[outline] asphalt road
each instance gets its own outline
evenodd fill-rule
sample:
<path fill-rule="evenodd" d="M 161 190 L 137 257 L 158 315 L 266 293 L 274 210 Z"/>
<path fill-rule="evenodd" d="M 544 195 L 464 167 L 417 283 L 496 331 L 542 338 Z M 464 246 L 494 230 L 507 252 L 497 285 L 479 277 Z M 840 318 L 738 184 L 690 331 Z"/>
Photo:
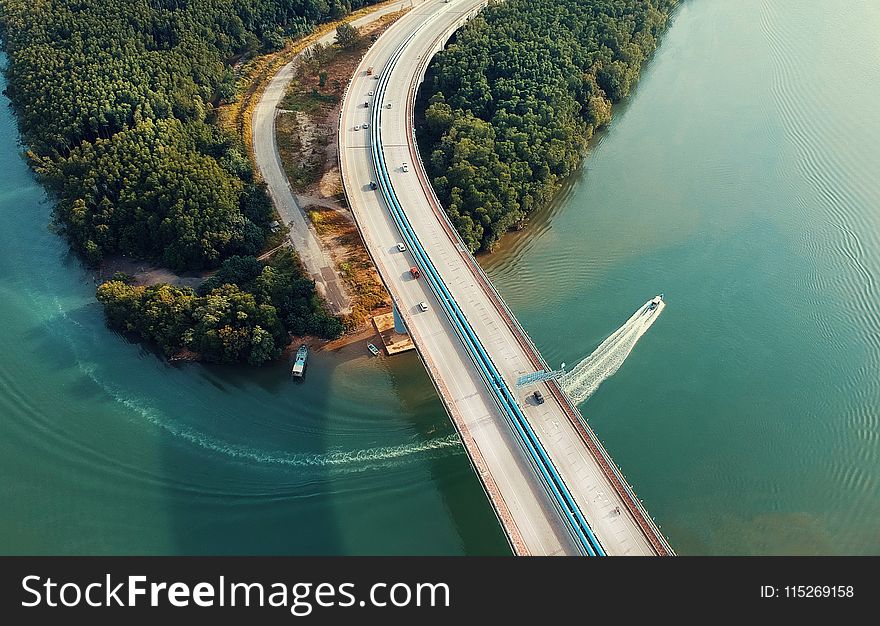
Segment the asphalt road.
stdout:
<path fill-rule="evenodd" d="M 252 137 L 257 168 L 268 188 L 269 194 L 283 222 L 290 227 L 289 238 L 305 268 L 334 313 L 343 314 L 351 311 L 351 299 L 343 281 L 336 271 L 330 254 L 322 244 L 310 221 L 298 203 L 284 171 L 277 145 L 275 121 L 279 106 L 301 57 L 301 52 L 282 68 L 271 80 L 254 110 L 252 120 Z M 362 26 L 409 5 L 409 0 L 402 1 L 381 8 L 350 23 L 356 26 Z M 325 46 L 335 41 L 335 30 L 317 40 Z"/>
<path fill-rule="evenodd" d="M 577 554 L 577 548 L 561 516 L 445 315 L 424 281 L 412 279 L 408 271 L 413 262 L 408 252 L 399 252 L 395 245 L 401 238 L 380 195 L 369 186 L 375 175 L 370 157 L 368 132 L 359 127 L 369 120 L 370 107 L 383 106 L 381 132 L 393 187 L 421 242 L 509 386 L 518 394 L 523 410 L 608 555 L 652 555 L 656 552 L 549 389 L 539 385 L 548 401 L 539 406 L 514 387 L 518 376 L 535 370 L 527 354 L 462 255 L 459 242 L 446 231 L 432 209 L 428 191 L 420 182 L 409 141 L 412 133 L 406 105 L 426 59 L 482 0 L 425 0 L 389 29 L 367 53 L 352 81 L 343 105 L 339 135 L 343 178 L 352 210 L 374 262 L 406 321 L 424 363 L 461 435 L 473 464 L 517 553 L 525 554 Z M 370 94 L 378 82 L 365 71 L 370 66 L 381 72 L 396 48 L 412 34 L 416 33 L 392 71 L 385 101 L 376 103 Z M 419 311 L 419 302 L 428 303 L 428 311 Z"/>

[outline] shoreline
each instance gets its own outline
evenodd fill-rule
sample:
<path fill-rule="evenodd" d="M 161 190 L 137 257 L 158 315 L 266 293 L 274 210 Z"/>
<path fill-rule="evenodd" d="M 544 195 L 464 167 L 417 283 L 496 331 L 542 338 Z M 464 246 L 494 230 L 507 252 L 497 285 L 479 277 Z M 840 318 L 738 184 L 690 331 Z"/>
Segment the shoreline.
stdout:
<path fill-rule="evenodd" d="M 522 164 L 524 156 L 513 156 L 488 163 L 478 158 L 472 162 L 455 152 L 463 140 L 473 140 L 471 127 L 475 121 L 479 132 L 490 133 L 491 152 L 499 147 L 494 143 L 508 136 L 501 134 L 512 127 L 499 124 L 476 104 L 454 100 L 469 91 L 460 84 L 443 85 L 443 54 L 460 63 L 487 51 L 476 43 L 446 46 L 423 68 L 424 79 L 416 89 L 413 127 L 415 132 L 417 152 L 423 162 L 431 165 L 431 171 L 426 170 L 432 189 L 437 178 L 443 181 L 434 194 L 445 198 L 444 211 L 454 211 L 457 221 L 456 231 L 474 256 L 481 258 L 496 252 L 508 235 L 527 232 L 532 219 L 558 205 L 562 195 L 571 187 L 573 179 L 582 172 L 591 151 L 606 133 L 619 109 L 625 109 L 638 87 L 643 71 L 656 53 L 679 11 L 679 0 L 670 0 L 671 6 L 655 30 L 648 33 L 651 44 L 646 46 L 640 63 L 632 65 L 636 72 L 621 87 L 600 82 L 602 65 L 594 63 L 581 69 L 591 81 L 584 80 L 588 88 L 586 100 L 572 90 L 571 101 L 581 107 L 566 129 L 584 128 L 586 132 L 572 134 L 565 147 L 573 152 L 577 151 L 577 164 L 567 171 L 538 177 L 535 173 L 517 178 L 513 169 L 509 171 L 514 188 L 552 182 L 544 199 L 539 195 L 526 195 L 505 207 L 497 221 L 480 222 L 480 213 L 484 208 L 462 193 L 463 199 L 450 195 L 452 189 L 475 183 L 478 189 L 484 177 L 492 180 L 493 165 L 511 167 Z M 484 37 L 502 36 L 509 16 L 503 16 L 495 22 L 485 22 L 479 34 Z M 456 170 L 465 166 L 471 167 L 478 179 L 476 183 L 469 179 L 461 181 L 454 177 Z M 492 185 L 486 185 L 488 199 L 504 203 L 504 196 L 490 191 Z M 520 218 L 503 228 L 495 228 L 517 214 Z M 429 125 L 428 112 L 439 106 Z M 541 145 L 540 135 L 536 133 L 530 139 Z M 438 152 L 444 165 L 434 165 Z M 553 87 L 549 79 L 541 88 Z M 509 60 L 514 51 L 500 57 Z M 497 105 L 498 96 L 487 99 Z M 518 19 L 531 19 L 528 13 Z M 522 133 L 524 127 L 513 125 Z"/>

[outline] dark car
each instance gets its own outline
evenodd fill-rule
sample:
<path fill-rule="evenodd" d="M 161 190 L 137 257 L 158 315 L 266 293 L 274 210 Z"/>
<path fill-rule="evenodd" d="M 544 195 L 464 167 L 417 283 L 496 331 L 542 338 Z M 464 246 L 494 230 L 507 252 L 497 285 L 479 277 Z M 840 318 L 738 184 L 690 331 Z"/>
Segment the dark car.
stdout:
<path fill-rule="evenodd" d="M 533 392 L 532 396 L 537 404 L 542 404 L 546 401 L 545 400 L 541 391 L 537 390 Z"/>
<path fill-rule="evenodd" d="M 371 181 L 369 186 L 371 190 L 373 190 L 377 189 L 377 185 L 376 182 L 372 181 Z"/>

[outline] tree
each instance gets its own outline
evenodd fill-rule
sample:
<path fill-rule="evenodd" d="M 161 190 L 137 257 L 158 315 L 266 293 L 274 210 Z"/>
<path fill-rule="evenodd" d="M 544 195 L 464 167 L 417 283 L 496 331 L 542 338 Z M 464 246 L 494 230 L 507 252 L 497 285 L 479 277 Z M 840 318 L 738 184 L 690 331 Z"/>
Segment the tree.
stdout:
<path fill-rule="evenodd" d="M 219 101 L 232 102 L 236 101 L 238 96 L 237 83 L 235 75 L 231 70 L 227 69 L 223 76 L 221 81 L 218 85 L 216 94 Z"/>
<path fill-rule="evenodd" d="M 352 49 L 358 46 L 361 40 L 361 35 L 358 28 L 349 23 L 342 23 L 336 29 L 336 42 L 342 49 Z"/>
<path fill-rule="evenodd" d="M 225 284 L 232 284 L 247 289 L 263 271 L 263 264 L 253 256 L 233 256 L 223 262 L 217 272 L 202 285 L 201 290 L 204 294 Z"/>
<path fill-rule="evenodd" d="M 284 35 L 283 30 L 279 27 L 274 27 L 263 34 L 263 47 L 268 52 L 279 50 L 284 47 Z"/>
<path fill-rule="evenodd" d="M 192 314 L 195 325 L 189 336 L 189 346 L 207 360 L 223 363 L 247 362 L 253 365 L 259 365 L 277 356 L 288 340 L 274 308 L 269 304 L 259 305 L 253 295 L 243 291 L 233 285 L 226 284 L 208 293 L 198 301 Z"/>

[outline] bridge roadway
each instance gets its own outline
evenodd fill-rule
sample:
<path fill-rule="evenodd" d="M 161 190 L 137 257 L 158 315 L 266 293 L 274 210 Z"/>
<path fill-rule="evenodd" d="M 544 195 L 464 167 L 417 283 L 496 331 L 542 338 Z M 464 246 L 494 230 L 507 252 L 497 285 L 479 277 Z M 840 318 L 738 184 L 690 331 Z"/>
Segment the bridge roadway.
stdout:
<path fill-rule="evenodd" d="M 371 149 L 373 131 L 379 133 L 392 194 L 399 200 L 415 236 L 520 406 L 523 414 L 606 555 L 647 555 L 673 553 L 598 441 L 554 383 L 539 385 L 548 401 L 538 406 L 515 388 L 515 378 L 544 365 L 539 354 L 450 227 L 427 181 L 412 137 L 412 103 L 429 58 L 442 46 L 454 30 L 484 5 L 483 0 L 425 0 L 390 28 L 366 54 L 348 88 L 340 116 L 339 157 L 346 193 L 362 236 L 384 282 L 401 313 L 432 380 L 463 441 L 465 448 L 516 554 L 539 555 L 584 554 L 562 508 L 490 388 L 428 281 L 411 279 L 408 269 L 415 263 L 412 250 L 398 252 L 396 243 L 404 240 L 382 190 L 370 190 L 370 183 L 379 179 Z M 381 127 L 354 130 L 372 122 L 374 107 L 381 107 Z M 372 65 L 376 73 L 391 72 L 382 82 L 365 72 Z M 428 304 L 428 311 L 418 310 L 420 301 Z M 409 172 L 403 172 L 402 163 L 409 163 Z"/>

